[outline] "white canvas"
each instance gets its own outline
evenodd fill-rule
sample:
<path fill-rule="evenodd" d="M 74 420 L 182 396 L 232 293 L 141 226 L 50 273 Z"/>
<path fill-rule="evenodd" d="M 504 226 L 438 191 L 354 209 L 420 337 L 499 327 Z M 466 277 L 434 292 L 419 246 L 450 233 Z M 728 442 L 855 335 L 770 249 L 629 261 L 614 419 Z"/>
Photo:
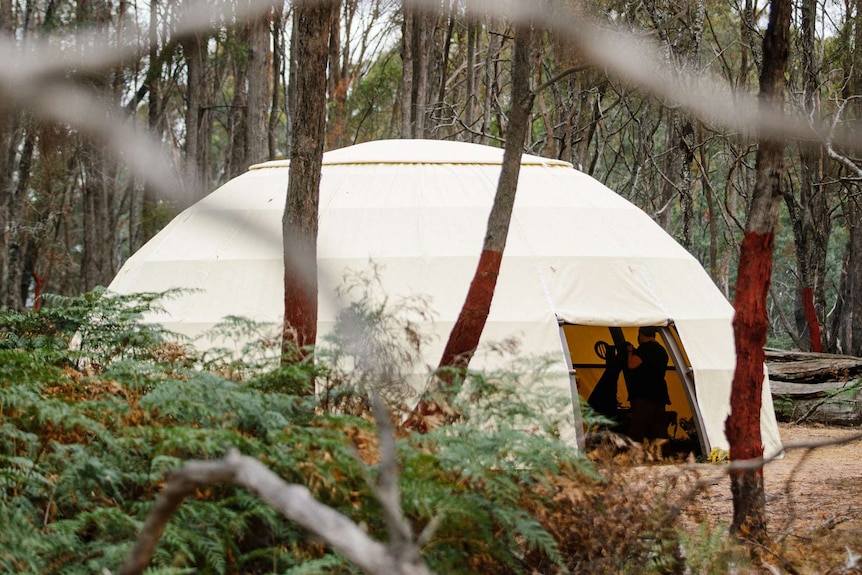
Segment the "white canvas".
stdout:
<path fill-rule="evenodd" d="M 521 342 L 521 353 L 551 355 L 556 385 L 569 390 L 571 381 L 557 324 L 637 326 L 675 324 L 693 369 L 697 397 L 710 447 L 728 449 L 723 429 L 735 360 L 731 322 L 733 310 L 699 263 L 640 209 L 565 162 L 525 155 L 501 272 L 482 345 L 514 337 Z M 436 320 L 426 328 L 434 336 L 425 353 L 426 364 L 434 367 L 462 305 L 479 257 L 500 170 L 503 150 L 474 144 L 421 140 L 391 140 L 362 144 L 325 153 L 322 172 L 318 244 L 319 278 L 319 335 L 331 331 L 339 305 L 333 295 L 347 270 L 365 270 L 371 261 L 380 266 L 383 287 L 389 297 L 427 295 Z M 108 289 L 119 294 L 183 287 L 203 290 L 165 303 L 168 315 L 157 318 L 167 328 L 194 337 L 230 314 L 280 325 L 283 305 L 283 273 L 281 225 L 289 172 L 287 161 L 256 165 L 183 212 L 126 262 Z M 762 435 L 768 456 L 782 450 L 767 380 L 763 397 Z M 481 349 L 471 367 L 481 368 L 494 362 Z"/>

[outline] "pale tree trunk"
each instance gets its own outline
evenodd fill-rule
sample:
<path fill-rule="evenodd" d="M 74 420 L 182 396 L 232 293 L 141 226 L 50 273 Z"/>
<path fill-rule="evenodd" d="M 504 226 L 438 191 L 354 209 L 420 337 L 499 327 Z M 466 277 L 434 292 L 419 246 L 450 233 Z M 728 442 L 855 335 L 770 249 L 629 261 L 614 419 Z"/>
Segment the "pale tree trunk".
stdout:
<path fill-rule="evenodd" d="M 757 4 L 757 0 L 745 0 L 745 2 L 740 20 L 740 35 L 742 43 L 741 49 L 740 72 L 737 88 L 743 90 L 747 87 L 749 75 L 753 69 L 756 75 L 760 71 L 762 57 L 760 48 L 757 41 L 757 37 L 755 33 L 758 28 L 755 18 L 755 9 Z"/>
<path fill-rule="evenodd" d="M 433 31 L 436 16 L 429 6 L 423 6 L 414 13 L 414 29 L 412 34 L 413 46 L 413 69 L 414 77 L 413 81 L 412 114 L 412 138 L 426 138 L 426 115 L 428 99 L 429 49 L 430 42 L 429 38 Z"/>
<path fill-rule="evenodd" d="M 466 71 L 466 92 L 464 112 L 464 123 L 468 130 L 469 138 L 470 143 L 477 140 L 474 126 L 477 97 L 476 82 L 476 50 L 478 34 L 478 25 L 473 15 L 468 13 L 466 21 L 467 30 Z"/>
<path fill-rule="evenodd" d="M 826 272 L 827 245 L 831 227 L 831 217 L 827 200 L 826 188 L 823 184 L 824 156 L 823 147 L 820 143 L 813 141 L 799 143 L 801 178 L 799 200 L 789 190 L 785 197 L 795 237 L 798 281 L 795 310 L 796 328 L 802 340 L 811 352 L 823 352 L 823 340 L 820 327 L 823 323 L 826 312 L 824 276 Z M 803 110 L 811 123 L 818 123 L 820 119 L 820 102 L 819 69 L 815 52 L 816 37 L 815 30 L 816 6 L 814 0 L 802 0 L 801 7 L 800 53 L 803 81 Z"/>
<path fill-rule="evenodd" d="M 435 108 L 442 108 L 445 103 L 445 99 L 449 70 L 450 58 L 450 54 L 456 18 L 455 0 L 449 0 L 444 19 L 446 26 L 446 30 L 442 48 L 442 58 L 438 88 L 438 92 L 435 104 Z"/>
<path fill-rule="evenodd" d="M 347 109 L 347 97 L 349 85 L 350 41 L 350 29 L 349 24 L 345 29 L 346 38 L 344 44 L 341 43 L 341 11 L 335 11 L 332 15 L 330 26 L 329 58 L 327 90 L 331 111 L 328 118 L 326 140 L 332 148 L 338 148 L 349 145 L 350 141 L 346 139 Z M 350 0 L 342 5 L 345 9 L 345 20 L 349 22 L 357 7 L 356 0 Z"/>
<path fill-rule="evenodd" d="M 11 291 L 10 280 L 9 250 L 11 229 L 14 223 L 11 217 L 12 206 L 14 195 L 14 185 L 10 176 L 14 170 L 15 151 L 18 147 L 13 128 L 14 123 L 12 114 L 0 114 L 0 308 L 5 308 Z M 14 34 L 12 0 L 0 0 L 0 35 L 6 38 L 12 38 Z"/>
<path fill-rule="evenodd" d="M 413 7 L 407 2 L 403 2 L 403 19 L 401 49 L 402 65 L 402 74 L 400 86 L 401 138 L 407 139 L 412 137 L 414 123 L 413 112 L 414 76 L 415 60 L 413 36 L 414 32 L 414 20 L 417 16 Z"/>
<path fill-rule="evenodd" d="M 270 11 L 266 11 L 247 23 L 248 53 L 247 88 L 245 130 L 245 157 L 240 171 L 244 172 L 251 165 L 266 161 L 269 157 L 267 112 L 269 107 L 270 40 Z"/>
<path fill-rule="evenodd" d="M 836 321 L 840 337 L 843 341 L 843 353 L 862 356 L 862 187 L 859 182 L 862 177 L 862 167 L 844 158 L 845 167 L 850 170 L 843 210 L 849 235 L 842 277 L 840 304 L 840 312 Z M 850 116 L 849 121 L 858 124 L 862 121 L 862 102 L 857 98 L 862 91 L 862 77 L 859 72 L 862 67 L 862 51 L 858 48 L 862 39 L 862 0 L 856 0 L 852 3 L 857 16 L 852 23 L 852 41 L 856 49 L 846 54 L 844 63 L 845 87 L 842 95 L 847 103 L 847 108 Z M 834 151 L 829 155 L 834 157 Z"/>
<path fill-rule="evenodd" d="M 204 63 L 206 59 L 206 38 L 195 33 L 195 37 L 188 39 L 182 43 L 183 53 L 186 65 L 186 81 L 185 142 L 184 150 L 187 169 L 187 181 L 192 189 L 185 191 L 180 205 L 190 204 L 203 195 L 205 183 L 203 179 L 206 140 L 202 136 L 205 112 L 204 107 Z"/>
<path fill-rule="evenodd" d="M 284 0 L 280 0 L 275 3 L 271 27 L 274 49 L 272 53 L 272 76 L 270 109 L 267 133 L 268 157 L 275 158 L 277 153 L 277 137 L 276 133 L 280 111 L 281 98 L 282 58 L 283 45 L 282 22 L 282 15 L 284 8 Z"/>
<path fill-rule="evenodd" d="M 158 28 L 159 0 L 151 0 L 149 28 L 149 68 L 147 73 L 148 105 L 148 128 L 152 134 L 162 134 L 161 74 L 163 60 L 159 56 L 159 41 Z M 130 250 L 134 252 L 157 233 L 158 223 L 155 216 L 159 199 L 151 184 L 144 182 L 140 206 L 132 201 L 130 223 Z"/>
<path fill-rule="evenodd" d="M 461 311 L 453 327 L 439 363 L 441 377 L 448 383 L 457 383 L 458 377 L 467 367 L 476 350 L 488 316 L 500 269 L 515 199 L 524 145 L 528 132 L 532 107 L 535 96 L 530 87 L 530 64 L 532 32 L 530 25 L 520 24 L 516 28 L 512 72 L 511 105 L 505 143 L 503 162 L 494 201 L 489 217 L 486 234 L 478 264 Z M 431 420 L 444 409 L 432 401 L 426 395 L 415 408 L 407 425 L 426 430 Z"/>
<path fill-rule="evenodd" d="M 247 144 L 248 126 L 248 112 L 247 91 L 248 69 L 246 65 L 238 61 L 235 54 L 232 60 L 233 82 L 234 86 L 232 102 L 228 116 L 227 150 L 225 156 L 225 170 L 228 178 L 234 178 L 245 172 L 247 166 L 245 165 Z M 248 36 L 247 29 L 237 32 L 238 36 L 236 40 L 247 45 Z"/>
<path fill-rule="evenodd" d="M 487 35 L 488 39 L 485 66 L 485 88 L 482 125 L 480 138 L 479 142 L 485 145 L 489 144 L 489 137 L 491 130 L 491 120 L 493 104 L 499 101 L 498 62 L 502 49 L 503 42 L 501 34 L 490 34 L 491 26 L 498 22 L 492 17 L 487 16 L 485 20 L 488 31 Z M 505 126 L 505 118 L 500 114 L 497 119 L 499 126 Z M 505 133 L 509 133 L 508 127 Z"/>
<path fill-rule="evenodd" d="M 678 140 L 682 158 L 679 175 L 681 198 L 682 226 L 682 245 L 690 252 L 693 248 L 693 187 L 695 180 L 693 176 L 695 152 L 699 144 L 697 137 L 696 120 L 689 115 L 685 115 L 681 119 L 681 125 Z M 693 12 L 690 18 L 689 27 L 688 46 L 684 47 L 684 53 L 678 55 L 678 59 L 684 63 L 683 70 L 688 71 L 693 75 L 700 74 L 700 51 L 705 13 L 704 0 L 696 0 L 693 4 Z"/>
<path fill-rule="evenodd" d="M 768 328 L 767 301 L 772 271 L 772 258 L 784 181 L 783 141 L 760 137 L 756 160 L 756 180 L 741 249 L 735 303 L 734 329 L 737 361 L 731 392 L 731 412 L 724 425 L 730 446 L 730 458 L 734 461 L 756 459 L 764 456 L 760 427 L 760 416 L 764 374 L 764 348 Z M 789 49 L 789 30 L 792 10 L 790 0 L 772 0 L 768 25 L 763 42 L 763 64 L 760 79 L 760 106 L 765 112 L 772 113 L 782 111 Z M 760 543 L 768 542 L 765 508 L 765 496 L 762 466 L 755 469 L 736 469 L 731 472 L 731 489 L 733 504 L 733 520 L 730 530 L 740 538 Z"/>
<path fill-rule="evenodd" d="M 296 361 L 296 350 L 315 344 L 317 327 L 317 244 L 319 197 L 326 117 L 326 73 L 332 12 L 338 12 L 339 0 L 299 0 L 295 6 L 295 51 L 291 56 L 297 63 L 295 94 L 294 128 L 289 180 L 283 224 L 284 260 L 284 314 L 282 356 L 282 362 Z"/>
<path fill-rule="evenodd" d="M 859 199 L 862 195 L 856 186 L 856 193 L 850 198 L 847 213 L 854 224 L 849 228 L 847 278 L 845 293 L 846 305 L 849 309 L 848 344 L 845 352 L 857 356 L 862 356 L 862 262 L 862 221 L 862 206 Z"/>
<path fill-rule="evenodd" d="M 679 115 L 681 111 L 674 109 L 667 109 L 667 127 L 665 131 L 663 145 L 667 152 L 664 156 L 662 167 L 664 173 L 669 175 L 678 173 L 681 160 L 674 146 L 675 139 L 674 135 L 679 132 Z M 674 178 L 664 176 L 661 180 L 660 193 L 660 205 L 663 209 L 655 220 L 664 229 L 670 233 L 672 227 L 671 210 L 666 208 L 674 199 L 676 192 L 676 184 Z"/>
<path fill-rule="evenodd" d="M 34 154 L 34 149 L 36 137 L 34 123 L 31 122 L 24 137 L 18 161 L 16 184 L 12 186 L 7 211 L 10 231 L 7 248 L 8 268 L 8 275 L 5 286 L 7 290 L 5 302 L 7 308 L 21 311 L 25 308 L 30 277 L 24 274 L 28 247 L 33 245 L 33 236 L 23 230 L 24 211 L 30 179 L 30 175 Z"/>

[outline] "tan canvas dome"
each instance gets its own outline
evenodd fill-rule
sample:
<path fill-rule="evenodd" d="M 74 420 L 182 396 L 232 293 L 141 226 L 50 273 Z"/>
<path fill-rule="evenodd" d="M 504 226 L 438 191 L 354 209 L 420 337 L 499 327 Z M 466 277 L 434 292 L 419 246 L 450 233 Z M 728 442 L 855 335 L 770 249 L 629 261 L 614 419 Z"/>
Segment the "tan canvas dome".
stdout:
<path fill-rule="evenodd" d="M 558 386 L 570 388 L 570 366 L 580 347 L 594 342 L 575 343 L 577 325 L 599 329 L 608 326 L 672 325 L 667 335 L 682 345 L 681 371 L 690 371 L 690 394 L 706 448 L 728 449 L 722 427 L 729 410 L 730 388 L 735 359 L 731 321 L 734 311 L 699 263 L 641 210 L 568 163 L 525 155 L 504 259 L 483 343 L 517 337 L 523 354 L 553 355 Z M 500 170 L 502 150 L 481 145 L 446 141 L 394 140 L 364 143 L 324 154 L 322 173 L 318 248 L 320 301 L 319 334 L 332 329 L 338 303 L 332 295 L 347 269 L 357 271 L 377 263 L 388 296 L 428 295 L 436 318 L 428 328 L 436 337 L 427 350 L 427 364 L 434 367 L 463 302 L 479 257 Z M 168 314 L 158 319 L 168 328 L 194 337 L 230 314 L 280 325 L 283 302 L 281 223 L 289 172 L 287 161 L 256 165 L 183 212 L 126 262 L 108 289 L 119 293 L 161 291 L 178 286 L 202 290 L 164 303 Z M 781 450 L 768 384 L 763 394 L 763 438 L 768 454 Z M 488 359 L 480 352 L 471 367 L 481 368 Z"/>

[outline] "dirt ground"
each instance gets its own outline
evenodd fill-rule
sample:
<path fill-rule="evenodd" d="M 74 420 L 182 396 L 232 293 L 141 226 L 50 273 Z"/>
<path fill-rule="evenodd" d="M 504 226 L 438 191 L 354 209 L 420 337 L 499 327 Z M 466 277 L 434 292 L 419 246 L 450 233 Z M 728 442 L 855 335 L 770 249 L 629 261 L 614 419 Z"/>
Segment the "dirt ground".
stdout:
<path fill-rule="evenodd" d="M 862 429 L 815 426 L 797 426 L 781 424 L 780 433 L 787 455 L 768 464 L 764 471 L 767 511 L 768 530 L 780 553 L 785 553 L 788 564 L 779 572 L 818 573 L 862 573 L 862 558 L 858 558 L 854 567 L 854 556 L 862 554 Z M 707 487 L 700 492 L 688 513 L 691 521 L 729 524 L 732 518 L 732 507 L 729 481 L 719 465 L 697 465 L 700 477 L 707 482 Z"/>
<path fill-rule="evenodd" d="M 785 457 L 769 463 L 764 471 L 768 519 L 773 532 L 783 527 L 802 533 L 820 528 L 829 528 L 859 531 L 862 536 L 862 430 L 831 427 L 792 426 L 781 424 L 780 435 L 786 451 Z M 711 516 L 731 516 L 731 499 L 728 479 L 723 475 L 702 493 L 700 502 Z M 704 471 L 708 471 L 716 466 L 704 466 Z M 832 442 L 812 449 L 814 445 Z"/>

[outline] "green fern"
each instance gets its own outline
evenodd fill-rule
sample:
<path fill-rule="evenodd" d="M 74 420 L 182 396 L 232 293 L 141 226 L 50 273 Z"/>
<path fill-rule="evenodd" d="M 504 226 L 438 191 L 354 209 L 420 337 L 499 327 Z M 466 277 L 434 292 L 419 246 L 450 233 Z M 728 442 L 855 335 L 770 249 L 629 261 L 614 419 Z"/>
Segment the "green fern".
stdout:
<path fill-rule="evenodd" d="M 7 573 L 44 573 L 46 566 L 43 558 L 50 542 L 40 532 L 33 516 L 20 508 L 12 502 L 7 502 L 0 506 L 0 524 L 4 525 L 0 532 L 0 563 L 0 572 Z"/>
<path fill-rule="evenodd" d="M 190 353 L 159 328 L 136 321 L 160 301 L 156 295 L 114 298 L 97 291 L 80 298 L 47 297 L 47 307 L 35 314 L 0 313 L 0 525 L 0 571 L 35 573 L 89 573 L 117 570 L 169 473 L 190 459 L 215 459 L 232 447 L 263 462 L 286 481 L 306 485 L 314 497 L 362 525 L 375 540 L 387 540 L 382 510 L 366 480 L 377 475 L 374 459 L 377 433 L 367 410 L 369 390 L 390 390 L 389 404 L 398 411 L 400 367 L 356 363 L 370 351 L 392 362 L 409 362 L 423 341 L 414 324 L 386 316 L 390 302 L 356 296 L 343 323 L 368 322 L 374 338 L 356 340 L 356 332 L 336 337 L 306 363 L 282 367 L 272 361 L 277 342 L 241 343 L 266 327 L 231 317 L 221 328 L 221 336 L 234 338 L 240 356 Z M 512 371 L 470 375 L 449 399 L 462 418 L 430 433 L 403 437 L 397 443 L 403 510 L 416 533 L 438 520 L 438 528 L 422 550 L 433 571 L 450 574 L 564 572 L 582 540 L 547 522 L 547 517 L 587 518 L 590 511 L 565 508 L 553 498 L 555 477 L 602 484 L 593 466 L 562 439 L 570 398 L 542 385 L 547 361 L 513 362 Z M 215 486 L 190 496 L 168 525 L 147 573 L 292 573 L 354 573 L 354 567 L 249 492 L 232 486 Z M 656 562 L 676 560 L 665 547 L 643 548 L 623 540 L 619 549 Z M 637 529 L 656 541 L 666 534 L 644 520 Z M 313 381 L 326 391 L 319 397 L 308 394 Z M 521 377 L 530 377 L 532 393 L 524 394 Z M 401 311 L 421 312 L 421 304 L 407 303 Z M 385 349 L 389 336 L 399 340 L 398 349 Z M 77 337 L 78 349 L 67 347 Z"/>
<path fill-rule="evenodd" d="M 328 553 L 319 558 L 308 560 L 299 565 L 290 568 L 284 571 L 284 575 L 319 575 L 329 573 L 342 573 L 346 574 L 355 573 L 361 573 L 354 568 L 342 557 L 331 553 Z"/>

